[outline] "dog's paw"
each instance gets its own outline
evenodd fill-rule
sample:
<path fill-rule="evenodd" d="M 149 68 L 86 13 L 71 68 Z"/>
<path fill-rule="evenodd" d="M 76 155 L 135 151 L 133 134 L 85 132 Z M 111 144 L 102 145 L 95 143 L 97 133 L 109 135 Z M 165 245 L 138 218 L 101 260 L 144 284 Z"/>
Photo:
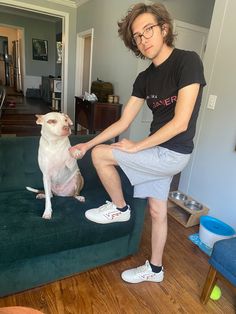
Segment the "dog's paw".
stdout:
<path fill-rule="evenodd" d="M 76 199 L 81 202 L 85 202 L 85 197 L 83 196 L 75 196 Z"/>
<path fill-rule="evenodd" d="M 50 220 L 52 216 L 52 211 L 44 211 L 42 218 Z"/>
<path fill-rule="evenodd" d="M 36 199 L 44 199 L 45 198 L 45 194 L 43 193 L 39 193 L 36 195 Z"/>

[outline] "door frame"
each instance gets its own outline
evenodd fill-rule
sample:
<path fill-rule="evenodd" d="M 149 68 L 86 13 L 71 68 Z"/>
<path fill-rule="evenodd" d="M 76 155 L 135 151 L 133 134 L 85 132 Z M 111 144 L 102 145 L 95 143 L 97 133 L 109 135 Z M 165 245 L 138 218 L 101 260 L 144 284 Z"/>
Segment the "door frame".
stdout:
<path fill-rule="evenodd" d="M 208 36 L 209 30 L 209 28 L 207 28 L 193 24 L 192 24 L 175 19 L 173 23 L 174 25 L 174 32 L 176 32 L 177 34 L 177 38 L 178 40 L 178 29 L 184 29 L 196 32 L 202 35 L 202 44 L 200 48 L 199 55 L 202 60 L 204 59 L 204 55 L 206 48 Z"/>
<path fill-rule="evenodd" d="M 62 71 L 61 75 L 62 79 L 62 83 L 61 102 L 62 111 L 67 112 L 67 107 L 68 85 L 68 70 L 69 38 L 69 21 L 70 17 L 69 13 L 49 8 L 44 7 L 34 4 L 24 2 L 17 0 L 1 0 L 0 3 L 2 5 L 18 9 L 24 9 L 24 10 L 42 14 L 55 16 L 62 19 L 62 36 L 63 42 Z"/>
<path fill-rule="evenodd" d="M 76 48 L 76 64 L 75 85 L 75 95 L 77 96 L 81 96 L 82 94 L 83 80 L 83 72 L 84 58 L 84 54 L 85 38 L 89 36 L 91 36 L 91 43 L 90 56 L 89 77 L 89 91 L 88 91 L 90 94 L 92 75 L 92 64 L 93 48 L 94 32 L 94 28 L 92 28 L 85 31 L 77 33 Z"/>

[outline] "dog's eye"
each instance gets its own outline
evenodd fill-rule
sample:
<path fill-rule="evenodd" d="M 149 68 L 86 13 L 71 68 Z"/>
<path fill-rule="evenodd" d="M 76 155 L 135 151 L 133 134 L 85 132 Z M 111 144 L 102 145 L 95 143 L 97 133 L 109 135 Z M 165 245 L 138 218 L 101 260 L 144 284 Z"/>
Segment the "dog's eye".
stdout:
<path fill-rule="evenodd" d="M 56 124 L 57 122 L 58 121 L 54 119 L 50 119 L 46 122 L 49 124 Z"/>

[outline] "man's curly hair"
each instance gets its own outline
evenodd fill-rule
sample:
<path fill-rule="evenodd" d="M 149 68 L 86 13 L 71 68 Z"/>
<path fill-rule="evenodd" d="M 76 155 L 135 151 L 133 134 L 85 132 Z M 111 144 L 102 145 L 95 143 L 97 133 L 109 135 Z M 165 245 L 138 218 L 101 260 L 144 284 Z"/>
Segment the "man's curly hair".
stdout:
<path fill-rule="evenodd" d="M 168 26 L 167 30 L 167 34 L 164 39 L 165 43 L 172 48 L 175 36 L 173 32 L 173 27 L 172 20 L 169 14 L 164 5 L 160 3 L 156 3 L 151 5 L 147 5 L 143 3 L 138 3 L 131 7 L 128 11 L 126 16 L 118 22 L 118 33 L 120 37 L 124 42 L 125 46 L 132 50 L 137 57 L 144 59 L 145 57 L 139 50 L 137 46 L 133 42 L 132 24 L 137 17 L 141 14 L 145 13 L 149 13 L 153 14 L 156 18 L 158 25 L 162 28 L 164 24 Z"/>

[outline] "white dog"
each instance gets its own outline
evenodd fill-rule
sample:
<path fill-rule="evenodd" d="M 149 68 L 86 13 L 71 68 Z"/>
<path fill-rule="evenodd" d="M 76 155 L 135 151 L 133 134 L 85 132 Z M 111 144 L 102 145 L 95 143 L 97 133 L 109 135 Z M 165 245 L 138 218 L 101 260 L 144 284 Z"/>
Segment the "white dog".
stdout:
<path fill-rule="evenodd" d="M 40 193 L 40 191 L 29 187 L 25 187 L 29 190 L 38 193 L 36 198 L 45 198 L 45 209 L 42 217 L 46 219 L 51 219 L 52 212 L 51 199 L 52 194 L 60 196 L 75 196 L 80 202 L 85 200 L 83 196 L 78 196 L 84 184 L 84 180 L 81 174 L 76 161 L 69 153 L 70 143 L 68 136 L 71 134 L 71 125 L 73 125 L 72 121 L 66 114 L 55 112 L 51 112 L 44 115 L 36 115 L 37 119 L 36 123 L 42 125 L 41 130 L 41 134 L 38 153 L 38 163 L 43 175 L 44 193 Z"/>

